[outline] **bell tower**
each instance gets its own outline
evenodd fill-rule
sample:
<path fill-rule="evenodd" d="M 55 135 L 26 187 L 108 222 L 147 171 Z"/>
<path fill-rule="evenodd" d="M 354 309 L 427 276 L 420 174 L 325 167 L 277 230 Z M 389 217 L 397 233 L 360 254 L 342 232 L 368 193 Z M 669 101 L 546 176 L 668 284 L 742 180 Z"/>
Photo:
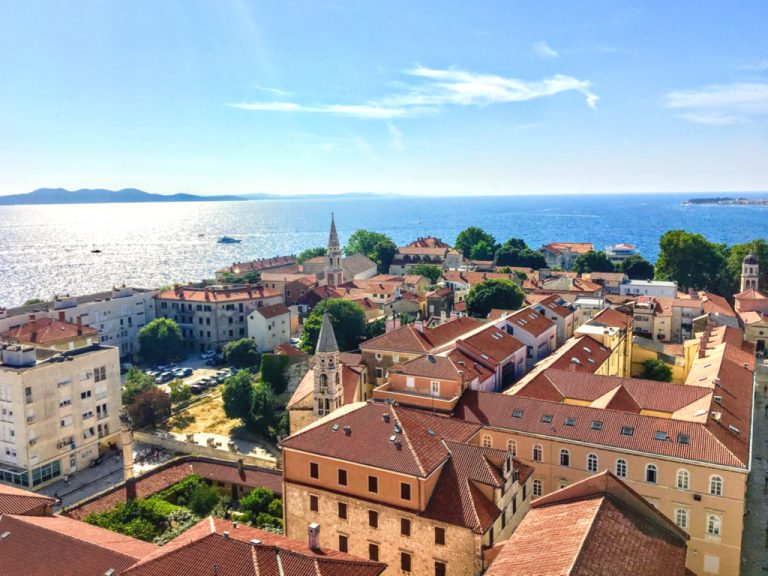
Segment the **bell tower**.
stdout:
<path fill-rule="evenodd" d="M 335 287 L 343 284 L 342 254 L 337 233 L 333 213 L 332 218 L 328 244 L 327 249 L 325 274 L 326 278 L 326 286 Z"/>
<path fill-rule="evenodd" d="M 755 253 L 751 251 L 743 260 L 742 265 L 741 282 L 740 291 L 743 292 L 750 289 L 757 291 L 759 289 L 758 285 L 759 273 L 759 261 Z"/>
<path fill-rule="evenodd" d="M 341 367 L 339 363 L 339 349 L 327 309 L 324 314 L 315 353 L 314 380 L 314 413 L 316 417 L 324 416 L 343 405 L 343 388 L 341 382 Z"/>

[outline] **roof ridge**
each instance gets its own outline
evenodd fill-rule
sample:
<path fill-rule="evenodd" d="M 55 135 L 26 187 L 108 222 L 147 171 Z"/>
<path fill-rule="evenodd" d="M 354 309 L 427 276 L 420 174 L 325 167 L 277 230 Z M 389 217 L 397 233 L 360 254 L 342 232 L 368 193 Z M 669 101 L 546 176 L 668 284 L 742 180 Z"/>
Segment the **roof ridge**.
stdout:
<path fill-rule="evenodd" d="M 477 508 L 475 504 L 475 500 L 473 492 L 474 487 L 471 479 L 468 477 L 464 480 L 467 485 L 467 490 L 469 497 L 471 508 L 476 522 L 476 526 L 482 526 L 482 525 Z"/>
<path fill-rule="evenodd" d="M 567 575 L 570 576 L 579 563 L 582 557 L 586 543 L 595 529 L 596 522 L 595 521 L 599 513 L 605 505 L 606 499 L 606 494 L 601 495 L 595 495 L 596 497 L 600 497 L 602 501 L 601 501 L 600 505 L 595 508 L 590 524 L 589 530 L 584 533 L 584 536 L 580 543 L 578 553 L 574 557 L 573 561 L 568 571 Z"/>
<path fill-rule="evenodd" d="M 419 469 L 423 476 L 427 475 L 426 471 L 406 431 L 405 427 L 402 423 L 393 405 L 389 405 L 389 407 L 395 420 L 396 420 L 400 428 L 402 436 L 406 442 L 411 453 Z"/>

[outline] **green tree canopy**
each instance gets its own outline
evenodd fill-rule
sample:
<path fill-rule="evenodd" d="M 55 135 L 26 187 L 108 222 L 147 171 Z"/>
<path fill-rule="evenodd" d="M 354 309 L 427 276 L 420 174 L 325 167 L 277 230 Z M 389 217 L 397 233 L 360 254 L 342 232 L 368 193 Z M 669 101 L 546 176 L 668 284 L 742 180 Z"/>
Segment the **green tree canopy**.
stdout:
<path fill-rule="evenodd" d="M 345 255 L 350 255 L 358 253 L 366 256 L 376 262 L 379 273 L 387 273 L 397 250 L 396 244 L 387 236 L 381 233 L 360 229 L 353 233 L 344 249 Z"/>
<path fill-rule="evenodd" d="M 519 248 L 506 243 L 496 251 L 494 260 L 497 266 L 502 266 L 525 267 L 535 269 L 545 268 L 547 264 L 544 255 L 537 251 L 526 248 Z"/>
<path fill-rule="evenodd" d="M 435 284 L 440 277 L 442 273 L 441 267 L 433 264 L 420 263 L 408 269 L 410 274 L 421 275 L 427 277 L 431 284 Z"/>
<path fill-rule="evenodd" d="M 673 230 L 665 233 L 660 240 L 660 252 L 656 263 L 655 274 L 657 279 L 677 282 L 679 289 L 684 290 L 691 288 L 699 290 L 707 290 L 720 294 L 727 291 L 728 287 L 731 283 L 727 277 L 726 260 L 726 246 L 712 243 L 701 235 L 687 232 L 683 230 Z"/>
<path fill-rule="evenodd" d="M 290 360 L 288 356 L 266 353 L 262 355 L 261 366 L 261 381 L 269 383 L 276 394 L 280 394 L 285 391 L 288 385 L 288 377 L 287 372 L 290 364 Z"/>
<path fill-rule="evenodd" d="M 184 355 L 184 344 L 179 327 L 173 320 L 166 318 L 158 318 L 141 328 L 139 334 L 140 356 L 149 363 L 159 363 L 181 359 Z"/>
<path fill-rule="evenodd" d="M 648 359 L 643 364 L 644 367 L 643 378 L 646 379 L 665 382 L 671 382 L 672 378 L 672 370 L 666 363 L 658 359 Z"/>
<path fill-rule="evenodd" d="M 738 293 L 740 289 L 741 273 L 743 260 L 750 252 L 754 252 L 758 258 L 759 264 L 759 286 L 764 290 L 768 285 L 768 244 L 763 238 L 745 243 L 732 245 L 728 251 L 727 262 L 727 271 L 730 287 L 728 295 Z"/>
<path fill-rule="evenodd" d="M 39 298 L 33 298 L 26 300 L 23 305 L 25 306 L 38 304 L 43 303 L 43 300 Z"/>
<path fill-rule="evenodd" d="M 122 389 L 122 402 L 124 406 L 130 405 L 139 394 L 143 392 L 154 388 L 155 384 L 151 377 L 150 377 L 137 368 L 132 368 L 126 373 L 125 384 Z"/>
<path fill-rule="evenodd" d="M 627 275 L 628 278 L 635 280 L 651 280 L 654 276 L 654 267 L 652 263 L 637 255 L 633 255 L 623 261 L 620 267 L 622 272 Z"/>
<path fill-rule="evenodd" d="M 189 496 L 187 507 L 195 514 L 202 517 L 209 515 L 219 504 L 221 497 L 217 489 L 203 482 L 196 486 Z"/>
<path fill-rule="evenodd" d="M 327 253 L 327 249 L 324 247 L 314 247 L 306 249 L 299 253 L 296 259 L 297 263 L 301 264 L 307 260 L 320 256 L 325 256 Z"/>
<path fill-rule="evenodd" d="M 185 402 L 191 399 L 192 394 L 190 388 L 181 379 L 177 378 L 170 382 L 169 385 L 170 397 L 173 405 Z"/>
<path fill-rule="evenodd" d="M 220 274 L 219 279 L 217 283 L 224 284 L 242 284 L 246 283 L 255 284 L 261 281 L 260 273 L 255 271 L 250 271 L 241 276 L 233 274 L 229 272 L 224 272 Z"/>
<path fill-rule="evenodd" d="M 253 401 L 251 409 L 251 425 L 249 429 L 265 437 L 272 437 L 277 420 L 275 413 L 275 394 L 268 382 L 260 382 L 253 387 Z"/>
<path fill-rule="evenodd" d="M 473 316 L 485 318 L 493 308 L 516 310 L 523 304 L 524 294 L 518 285 L 508 280 L 498 279 L 489 279 L 472 286 L 466 298 L 468 312 Z"/>
<path fill-rule="evenodd" d="M 456 239 L 455 248 L 467 258 L 482 260 L 487 260 L 492 259 L 496 248 L 496 241 L 494 237 L 479 227 L 472 226 L 460 232 Z M 479 257 L 482 256 L 488 256 L 490 251 L 490 257 Z"/>
<path fill-rule="evenodd" d="M 247 371 L 241 370 L 225 380 L 223 387 L 222 398 L 225 413 L 228 418 L 241 420 L 247 427 L 252 423 L 252 409 L 254 398 L 254 385 L 251 374 Z"/>
<path fill-rule="evenodd" d="M 170 416 L 171 412 L 171 399 L 168 393 L 156 387 L 139 393 L 127 409 L 132 421 L 136 427 L 141 428 L 149 426 L 155 426 Z"/>
<path fill-rule="evenodd" d="M 223 355 L 226 362 L 230 365 L 240 369 L 249 368 L 247 369 L 258 370 L 261 358 L 256 342 L 248 338 L 243 338 L 238 340 L 227 343 L 223 349 Z"/>
<path fill-rule="evenodd" d="M 301 349 L 308 353 L 313 354 L 315 350 L 324 312 L 328 310 L 338 345 L 341 351 L 349 351 L 357 348 L 367 332 L 366 320 L 362 308 L 357 304 L 348 300 L 336 299 L 328 299 L 319 302 L 305 320 L 301 343 Z"/>
<path fill-rule="evenodd" d="M 605 253 L 606 252 L 590 250 L 577 258 L 574 264 L 574 270 L 579 273 L 600 272 L 612 272 L 616 270 L 613 264 L 607 257 Z"/>
<path fill-rule="evenodd" d="M 510 238 L 504 242 L 502 246 L 519 250 L 524 250 L 528 248 L 527 243 L 523 239 L 517 238 Z"/>

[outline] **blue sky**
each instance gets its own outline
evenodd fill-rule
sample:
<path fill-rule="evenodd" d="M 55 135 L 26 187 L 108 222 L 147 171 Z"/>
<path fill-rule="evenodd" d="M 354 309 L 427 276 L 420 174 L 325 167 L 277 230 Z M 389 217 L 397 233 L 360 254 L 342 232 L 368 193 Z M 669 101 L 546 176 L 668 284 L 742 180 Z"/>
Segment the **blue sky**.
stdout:
<path fill-rule="evenodd" d="M 136 187 L 159 193 L 328 193 L 364 191 L 441 195 L 768 190 L 768 2 L 498 2 L 321 0 L 264 2 L 191 0 L 47 2 L 0 0 L 0 194 L 21 193 L 40 187 Z"/>

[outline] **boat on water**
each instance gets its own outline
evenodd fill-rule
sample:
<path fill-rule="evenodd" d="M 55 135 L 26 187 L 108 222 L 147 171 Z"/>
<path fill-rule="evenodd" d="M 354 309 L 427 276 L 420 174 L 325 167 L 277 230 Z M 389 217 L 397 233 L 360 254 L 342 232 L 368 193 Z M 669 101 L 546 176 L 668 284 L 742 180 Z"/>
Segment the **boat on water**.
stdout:
<path fill-rule="evenodd" d="M 103 252 L 99 249 L 93 249 L 92 248 L 91 253 L 100 253 Z"/>
<path fill-rule="evenodd" d="M 217 242 L 221 244 L 234 244 L 239 243 L 242 241 L 228 236 L 223 236 L 219 238 Z"/>

